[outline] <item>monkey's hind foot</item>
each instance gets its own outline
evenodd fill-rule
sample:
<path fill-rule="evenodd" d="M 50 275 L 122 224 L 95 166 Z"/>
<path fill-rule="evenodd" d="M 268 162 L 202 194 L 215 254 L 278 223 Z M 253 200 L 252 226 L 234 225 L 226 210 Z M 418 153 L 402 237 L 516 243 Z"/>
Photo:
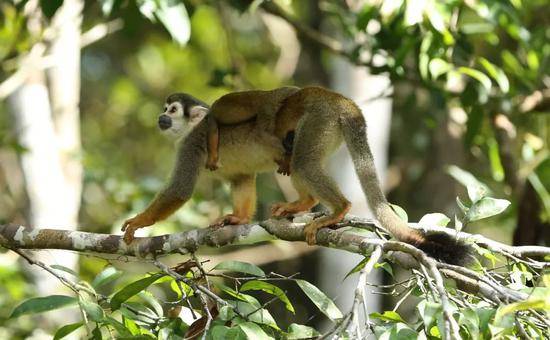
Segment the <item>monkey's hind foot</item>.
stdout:
<path fill-rule="evenodd" d="M 311 196 L 309 197 L 300 199 L 300 200 L 288 203 L 286 202 L 282 202 L 274 203 L 271 207 L 271 213 L 272 217 L 287 217 L 299 213 L 308 211 L 315 206 L 319 202 Z"/>
<path fill-rule="evenodd" d="M 348 202 L 341 210 L 332 214 L 332 215 L 321 217 L 311 222 L 304 227 L 304 231 L 306 242 L 310 245 L 316 244 L 316 235 L 318 230 L 325 227 L 334 227 L 338 223 L 342 221 L 347 213 L 351 207 L 351 204 Z"/>
<path fill-rule="evenodd" d="M 209 226 L 212 228 L 220 228 L 227 225 L 238 225 L 247 224 L 251 221 L 248 218 L 240 217 L 236 215 L 232 214 L 228 214 L 228 215 L 223 216 L 218 219 L 213 223 Z"/>

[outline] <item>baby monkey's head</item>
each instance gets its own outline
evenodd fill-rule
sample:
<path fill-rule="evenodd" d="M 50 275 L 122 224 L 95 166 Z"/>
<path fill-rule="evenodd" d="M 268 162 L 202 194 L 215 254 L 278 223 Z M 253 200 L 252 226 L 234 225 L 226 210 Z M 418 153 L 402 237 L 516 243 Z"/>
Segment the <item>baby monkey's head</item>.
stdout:
<path fill-rule="evenodd" d="M 190 95 L 183 93 L 175 93 L 167 97 L 164 106 L 164 110 L 158 118 L 158 126 L 162 131 L 175 137 L 181 137 L 187 135 L 206 115 L 209 109 L 208 105 Z"/>

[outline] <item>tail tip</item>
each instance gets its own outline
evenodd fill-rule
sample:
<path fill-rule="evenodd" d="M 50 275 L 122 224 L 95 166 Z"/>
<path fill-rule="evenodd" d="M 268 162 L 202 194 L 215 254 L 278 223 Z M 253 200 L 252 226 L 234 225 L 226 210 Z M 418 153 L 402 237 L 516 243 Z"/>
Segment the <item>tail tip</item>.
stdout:
<path fill-rule="evenodd" d="M 473 248 L 469 245 L 461 241 L 457 240 L 450 235 L 440 233 L 442 234 L 433 234 L 423 235 L 422 239 L 418 242 L 417 247 L 422 250 L 430 256 L 436 259 L 449 264 L 461 266 L 468 266 L 473 262 L 474 258 Z"/>

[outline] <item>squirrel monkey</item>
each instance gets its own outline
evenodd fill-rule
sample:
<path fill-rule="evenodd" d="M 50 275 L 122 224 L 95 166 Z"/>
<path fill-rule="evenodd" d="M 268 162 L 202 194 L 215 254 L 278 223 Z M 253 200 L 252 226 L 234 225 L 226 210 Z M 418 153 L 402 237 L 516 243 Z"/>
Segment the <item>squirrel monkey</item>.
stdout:
<path fill-rule="evenodd" d="M 321 228 L 334 225 L 342 220 L 352 204 L 344 197 L 336 183 L 325 170 L 325 161 L 345 140 L 366 198 L 376 218 L 396 239 L 414 245 L 435 257 L 449 263 L 463 264 L 469 253 L 469 247 L 445 235 L 426 235 L 410 227 L 396 215 L 382 192 L 377 176 L 366 133 L 366 122 L 358 106 L 351 100 L 339 94 L 320 87 L 306 87 L 301 89 L 283 88 L 271 91 L 250 91 L 226 95 L 215 102 L 211 111 L 205 103 L 187 94 L 173 94 L 167 98 L 165 109 L 158 122 L 161 129 L 170 133 L 181 136 L 174 169 L 170 180 L 143 212 L 124 222 L 122 229 L 125 233 L 124 238 L 127 243 L 132 241 L 135 230 L 155 223 L 170 215 L 190 198 L 199 174 L 207 162 L 217 163 L 217 153 L 223 166 L 211 172 L 213 176 L 230 181 L 232 187 L 233 213 L 220 218 L 219 224 L 247 224 L 254 215 L 256 202 L 255 178 L 257 173 L 275 170 L 274 159 L 284 159 L 286 154 L 290 154 L 290 174 L 293 185 L 299 194 L 298 200 L 288 203 L 277 203 L 272 206 L 272 216 L 284 217 L 309 210 L 320 202 L 330 209 L 331 214 L 315 219 L 304 227 L 306 242 L 314 245 L 317 231 Z M 213 130 L 211 119 L 216 119 Z"/>

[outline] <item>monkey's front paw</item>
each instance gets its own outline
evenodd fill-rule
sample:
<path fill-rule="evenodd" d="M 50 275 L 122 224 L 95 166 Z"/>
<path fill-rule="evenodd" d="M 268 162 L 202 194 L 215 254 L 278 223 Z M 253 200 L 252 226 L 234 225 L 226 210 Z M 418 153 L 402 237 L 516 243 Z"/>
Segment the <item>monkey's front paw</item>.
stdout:
<path fill-rule="evenodd" d="M 310 245 L 315 245 L 316 243 L 316 234 L 318 229 L 314 226 L 310 224 L 305 226 L 304 231 L 305 236 L 307 244 Z"/>
<path fill-rule="evenodd" d="M 152 225 L 156 222 L 146 216 L 142 214 L 136 216 L 125 221 L 122 226 L 121 231 L 125 232 L 123 238 L 126 244 L 130 244 L 134 239 L 134 234 L 137 229 Z"/>

